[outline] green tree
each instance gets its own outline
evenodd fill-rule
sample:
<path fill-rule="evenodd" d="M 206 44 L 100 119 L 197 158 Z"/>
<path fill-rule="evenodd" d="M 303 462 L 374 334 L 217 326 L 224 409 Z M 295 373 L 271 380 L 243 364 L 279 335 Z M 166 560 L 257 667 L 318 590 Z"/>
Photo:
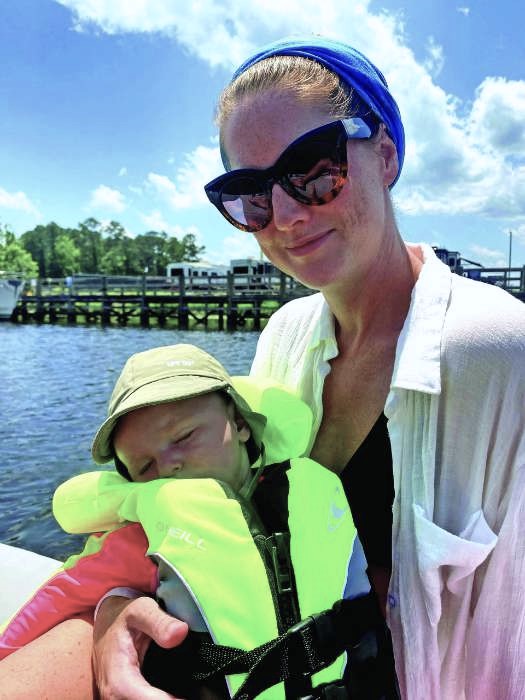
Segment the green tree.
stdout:
<path fill-rule="evenodd" d="M 183 253 L 184 257 L 181 259 L 192 262 L 198 261 L 204 252 L 206 247 L 197 245 L 196 238 L 194 234 L 190 233 L 185 235 L 182 240 Z"/>
<path fill-rule="evenodd" d="M 195 234 L 190 233 L 183 236 L 182 241 L 175 237 L 169 238 L 167 242 L 167 262 L 173 262 L 186 261 L 193 262 L 199 260 L 205 250 L 205 247 L 197 245 Z"/>
<path fill-rule="evenodd" d="M 38 225 L 35 229 L 25 232 L 20 239 L 23 246 L 32 256 L 34 260 L 38 263 L 40 277 L 62 277 L 70 273 L 62 267 L 63 258 L 60 251 L 64 252 L 64 245 L 62 242 L 58 254 L 56 249 L 57 241 L 67 238 L 72 239 L 73 229 L 64 229 L 54 222 L 51 222 L 45 225 Z M 68 264 L 70 260 L 68 256 L 67 260 Z"/>
<path fill-rule="evenodd" d="M 133 247 L 132 239 L 127 235 L 123 226 L 116 221 L 112 221 L 103 228 L 103 246 L 104 252 L 100 264 L 100 272 L 107 274 L 131 274 L 133 255 Z"/>
<path fill-rule="evenodd" d="M 64 233 L 58 236 L 55 242 L 55 260 L 57 267 L 61 272 L 60 276 L 72 275 L 73 273 L 81 271 L 79 262 L 80 256 L 80 251 L 74 242 L 73 238 Z"/>
<path fill-rule="evenodd" d="M 134 239 L 136 256 L 140 273 L 147 271 L 147 274 L 155 276 L 164 275 L 167 263 L 169 262 L 167 248 L 168 235 L 164 232 L 147 231 L 145 234 L 139 235 Z"/>
<path fill-rule="evenodd" d="M 79 271 L 86 273 L 100 273 L 101 269 L 101 261 L 104 254 L 104 249 L 102 237 L 103 226 L 99 221 L 91 217 L 78 224 L 78 229 L 73 229 L 72 234 L 75 244 L 79 251 Z"/>
<path fill-rule="evenodd" d="M 0 270 L 20 273 L 27 277 L 34 277 L 38 275 L 38 265 L 33 259 L 31 255 L 21 244 L 13 232 L 4 227 L 0 227 Z"/>
<path fill-rule="evenodd" d="M 168 262 L 197 261 L 204 251 L 204 247 L 197 245 L 195 235 L 190 233 L 185 235 L 180 239 L 170 236 L 164 231 L 150 231 L 134 237 L 130 236 L 119 222 L 115 221 L 103 224 L 91 217 L 78 224 L 77 228 L 63 228 L 54 222 L 39 226 L 21 235 L 20 243 L 37 263 L 39 277 L 64 277 L 78 272 L 91 273 L 140 275 L 146 271 L 150 275 L 164 275 Z"/>
<path fill-rule="evenodd" d="M 106 251 L 101 259 L 99 272 L 103 274 L 118 275 L 127 274 L 126 257 L 122 251 L 115 247 Z"/>

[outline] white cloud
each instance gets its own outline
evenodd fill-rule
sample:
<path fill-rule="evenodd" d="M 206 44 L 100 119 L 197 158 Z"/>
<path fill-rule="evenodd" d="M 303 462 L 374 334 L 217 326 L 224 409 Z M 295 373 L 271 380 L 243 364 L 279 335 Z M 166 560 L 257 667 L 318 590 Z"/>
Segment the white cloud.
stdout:
<path fill-rule="evenodd" d="M 393 39 L 396 44 L 402 28 L 400 19 L 384 12 L 376 16 L 368 10 L 370 0 L 348 3 L 337 0 L 326 0 L 320 13 L 318 0 L 267 0 L 263 3 L 246 2 L 242 0 L 203 0 L 197 3 L 184 3 L 180 0 L 136 0 L 132 3 L 125 0 L 55 0 L 73 12 L 75 27 L 87 29 L 92 27 L 110 34 L 131 32 L 158 33 L 171 37 L 193 54 L 212 66 L 222 66 L 228 69 L 235 67 L 258 46 L 277 37 L 293 34 L 324 34 L 345 39 L 370 54 L 377 51 L 388 58 Z M 381 65 L 389 65 L 386 59 Z"/>
<path fill-rule="evenodd" d="M 427 52 L 427 57 L 424 62 L 424 66 L 429 73 L 434 77 L 437 77 L 442 71 L 444 64 L 444 60 L 443 47 L 435 42 L 434 37 L 430 36 L 427 42 L 426 50 Z"/>
<path fill-rule="evenodd" d="M 89 206 L 96 209 L 100 209 L 120 213 L 126 209 L 125 197 L 119 190 L 113 189 L 102 184 L 92 191 Z"/>
<path fill-rule="evenodd" d="M 508 261 L 502 250 L 495 250 L 475 244 L 472 244 L 470 249 L 476 257 L 475 261 L 480 263 L 486 267 L 505 267 Z"/>
<path fill-rule="evenodd" d="M 418 82 L 416 70 L 413 77 L 414 98 L 408 106 L 406 124 L 409 140 L 405 169 L 399 187 L 394 190 L 398 207 L 406 213 L 418 214 L 423 213 L 473 213 L 498 218 L 525 217 L 525 81 L 512 81 L 501 78 L 486 78 L 478 88 L 470 109 L 433 84 L 425 86 Z M 424 84 L 426 77 L 420 74 L 420 79 Z"/>
<path fill-rule="evenodd" d="M 238 230 L 234 230 L 232 234 L 225 237 L 221 240 L 221 247 L 217 249 L 206 250 L 206 259 L 213 264 L 229 264 L 231 259 L 253 257 L 259 260 L 260 254 L 260 249 L 254 237 Z"/>
<path fill-rule="evenodd" d="M 525 244 L 525 220 L 516 226 L 513 226 L 504 232 L 508 235 L 508 231 L 511 230 L 513 235 L 513 240 L 517 240 L 524 244 Z"/>
<path fill-rule="evenodd" d="M 23 191 L 9 192 L 0 186 L 0 208 L 21 211 L 31 215 L 37 218 L 41 218 L 41 215 L 37 208 Z"/>
<path fill-rule="evenodd" d="M 195 4 L 175 0 L 56 0 L 73 11 L 76 27 L 93 28 L 110 33 L 157 32 L 172 38 L 184 49 L 212 67 L 221 66 L 230 70 L 262 43 L 287 35 L 317 33 L 344 40 L 366 53 L 384 72 L 402 112 L 407 138 L 407 155 L 402 176 L 394 191 L 397 207 L 405 213 L 473 213 L 495 217 L 525 219 L 525 81 L 493 77 L 483 81 L 469 102 L 462 102 L 434 82 L 446 58 L 444 50 L 430 38 L 425 61 L 419 63 L 407 42 L 401 16 L 383 11 L 376 15 L 370 8 L 370 0 L 355 2 L 326 0 L 320 13 L 318 0 L 268 0 L 257 3 L 240 0 L 203 0 Z M 173 179 L 163 174 L 150 173 L 147 180 L 150 186 L 175 209 L 187 209 L 205 202 L 202 185 L 221 170 L 218 149 L 200 146 L 186 156 Z M 466 17 L 471 12 L 469 6 L 457 6 L 457 11 Z"/>
<path fill-rule="evenodd" d="M 476 90 L 476 98 L 472 108 L 469 127 L 471 132 L 475 132 L 478 139 L 484 141 L 505 155 L 512 156 L 518 155 L 521 159 L 525 161 L 525 81 L 507 80 L 503 78 L 487 77 Z"/>
<path fill-rule="evenodd" d="M 159 210 L 154 210 L 149 214 L 141 214 L 140 217 L 149 230 L 160 231 L 164 231 L 168 234 L 168 229 L 170 225 L 164 218 Z"/>
<path fill-rule="evenodd" d="M 123 167 L 121 167 L 118 173 L 119 177 L 121 177 L 127 175 L 127 169 L 124 165 Z"/>
<path fill-rule="evenodd" d="M 185 155 L 182 164 L 178 169 L 175 176 L 175 182 L 167 176 L 156 173 L 148 173 L 147 181 L 159 195 L 175 209 L 186 209 L 207 203 L 207 199 L 203 189 L 205 184 L 223 170 L 220 158 L 219 148 L 215 146 L 211 147 L 199 145 L 191 152 Z"/>
<path fill-rule="evenodd" d="M 202 244 L 202 237 L 199 229 L 195 226 L 191 226 L 183 227 L 176 224 L 172 224 L 168 221 L 166 219 L 160 210 L 156 209 L 147 214 L 140 214 L 140 218 L 149 230 L 160 232 L 163 231 L 169 235 L 181 238 L 188 234 L 194 234 L 198 244 Z"/>

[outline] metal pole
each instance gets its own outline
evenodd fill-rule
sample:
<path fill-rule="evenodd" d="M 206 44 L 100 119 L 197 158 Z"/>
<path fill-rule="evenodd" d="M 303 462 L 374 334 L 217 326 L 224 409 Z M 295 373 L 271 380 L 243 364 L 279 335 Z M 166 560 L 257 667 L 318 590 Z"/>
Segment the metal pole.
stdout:
<path fill-rule="evenodd" d="M 510 271 L 510 269 L 512 265 L 512 231 L 509 231 L 509 246 L 508 263 L 508 267 Z"/>

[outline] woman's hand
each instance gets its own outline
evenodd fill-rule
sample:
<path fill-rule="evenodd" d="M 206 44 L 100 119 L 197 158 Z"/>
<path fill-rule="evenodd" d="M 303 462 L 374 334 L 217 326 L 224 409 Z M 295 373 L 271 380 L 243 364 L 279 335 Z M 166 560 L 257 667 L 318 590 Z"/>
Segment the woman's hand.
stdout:
<path fill-rule="evenodd" d="M 166 700 L 174 697 L 149 685 L 141 674 L 141 665 L 151 640 L 164 648 L 169 648 L 179 645 L 189 632 L 187 624 L 176 619 L 164 612 L 152 598 L 142 597 L 132 600 L 116 596 L 105 599 L 99 609 L 94 628 L 93 662 L 95 675 L 101 700 Z"/>

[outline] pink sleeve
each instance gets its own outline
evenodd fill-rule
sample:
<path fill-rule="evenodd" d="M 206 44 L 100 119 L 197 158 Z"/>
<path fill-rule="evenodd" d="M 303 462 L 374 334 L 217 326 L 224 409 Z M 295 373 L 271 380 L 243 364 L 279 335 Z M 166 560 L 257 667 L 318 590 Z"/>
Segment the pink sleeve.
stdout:
<path fill-rule="evenodd" d="M 0 636 L 0 660 L 33 640 L 61 622 L 71 618 L 93 613 L 98 602 L 109 589 L 123 586 L 136 589 L 148 594 L 155 594 L 158 583 L 157 567 L 146 554 L 148 542 L 140 523 L 132 523 L 111 532 L 93 535 L 89 538 L 85 553 L 74 559 L 71 566 L 68 561 L 62 569 L 37 590 L 33 596 L 17 613 Z"/>

